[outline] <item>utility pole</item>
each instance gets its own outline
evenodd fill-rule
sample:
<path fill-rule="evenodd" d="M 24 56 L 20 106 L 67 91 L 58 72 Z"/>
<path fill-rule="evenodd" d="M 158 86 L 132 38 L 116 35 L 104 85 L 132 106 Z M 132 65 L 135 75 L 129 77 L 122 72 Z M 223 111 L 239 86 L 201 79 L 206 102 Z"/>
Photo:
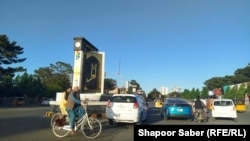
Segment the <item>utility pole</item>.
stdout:
<path fill-rule="evenodd" d="M 120 72 L 120 70 L 121 60 L 119 60 L 118 69 L 118 76 L 119 76 L 121 80 L 121 85 L 120 83 L 121 87 L 120 85 L 121 93 L 124 93 L 124 88 L 123 77 Z"/>
<path fill-rule="evenodd" d="M 120 84 L 118 86 L 118 90 L 120 90 L 120 93 L 124 93 L 124 88 L 125 90 L 124 83 L 124 79 L 120 71 L 120 68 L 121 62 L 119 59 L 118 66 L 118 72 L 116 73 L 104 73 L 107 75 L 113 75 L 118 76 L 118 78 L 117 82 L 119 83 L 120 81 Z"/>

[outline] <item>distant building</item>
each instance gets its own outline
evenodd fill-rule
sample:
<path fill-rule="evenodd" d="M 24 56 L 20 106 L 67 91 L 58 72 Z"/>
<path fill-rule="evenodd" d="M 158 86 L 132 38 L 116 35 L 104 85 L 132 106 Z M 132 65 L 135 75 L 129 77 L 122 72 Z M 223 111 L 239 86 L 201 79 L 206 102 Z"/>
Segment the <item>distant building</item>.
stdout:
<path fill-rule="evenodd" d="M 109 90 L 109 94 L 116 94 L 120 93 L 120 91 L 118 87 L 112 90 Z"/>
<path fill-rule="evenodd" d="M 161 87 L 160 89 L 160 93 L 163 95 L 167 95 L 168 93 L 168 88 L 166 87 Z"/>
<path fill-rule="evenodd" d="M 173 87 L 171 92 L 179 92 L 180 93 L 181 92 L 181 88 L 177 87 L 174 87 L 174 89 Z"/>

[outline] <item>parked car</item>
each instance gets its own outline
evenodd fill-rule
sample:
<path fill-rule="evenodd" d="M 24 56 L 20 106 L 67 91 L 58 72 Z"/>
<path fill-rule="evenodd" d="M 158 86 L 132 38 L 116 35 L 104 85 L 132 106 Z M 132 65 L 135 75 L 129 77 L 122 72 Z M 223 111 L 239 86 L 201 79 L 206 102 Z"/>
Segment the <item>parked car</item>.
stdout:
<path fill-rule="evenodd" d="M 220 118 L 230 118 L 235 120 L 237 117 L 237 113 L 235 105 L 233 101 L 234 100 L 228 99 L 214 99 L 213 101 L 212 108 L 212 112 L 211 110 L 212 116 L 213 119 Z"/>
<path fill-rule="evenodd" d="M 54 101 L 54 99 L 52 98 L 46 98 L 42 100 L 41 105 L 45 106 L 49 106 L 50 105 L 50 101 Z"/>
<path fill-rule="evenodd" d="M 11 104 L 14 106 L 20 106 L 25 104 L 25 102 L 24 97 L 16 97 L 12 100 Z"/>
<path fill-rule="evenodd" d="M 148 119 L 148 107 L 146 102 L 141 95 L 135 94 L 114 94 L 108 101 L 106 108 L 106 117 L 111 125 L 114 122 L 133 123 L 137 124 L 141 124 Z"/>
<path fill-rule="evenodd" d="M 193 112 L 192 105 L 185 100 L 186 99 L 178 98 L 166 98 L 164 102 L 160 111 L 160 115 L 166 119 L 166 120 L 172 118 L 184 118 L 192 120 L 193 118 Z"/>

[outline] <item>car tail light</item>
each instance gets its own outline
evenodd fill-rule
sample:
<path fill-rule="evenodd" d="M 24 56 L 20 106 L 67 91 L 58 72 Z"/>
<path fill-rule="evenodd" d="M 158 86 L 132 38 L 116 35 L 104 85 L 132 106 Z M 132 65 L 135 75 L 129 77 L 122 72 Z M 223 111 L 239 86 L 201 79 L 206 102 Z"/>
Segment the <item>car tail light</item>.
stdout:
<path fill-rule="evenodd" d="M 137 109 L 139 106 L 137 102 L 134 102 L 133 107 L 135 109 Z"/>
<path fill-rule="evenodd" d="M 110 100 L 108 100 L 107 105 L 106 107 L 109 108 L 111 107 L 111 103 Z"/>

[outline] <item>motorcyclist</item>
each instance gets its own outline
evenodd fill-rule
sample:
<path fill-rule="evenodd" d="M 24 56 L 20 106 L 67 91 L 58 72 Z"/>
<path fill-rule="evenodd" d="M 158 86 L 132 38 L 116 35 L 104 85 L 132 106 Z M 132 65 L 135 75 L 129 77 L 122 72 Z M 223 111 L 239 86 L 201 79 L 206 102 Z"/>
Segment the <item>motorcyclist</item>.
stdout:
<path fill-rule="evenodd" d="M 204 103 L 200 100 L 200 96 L 199 95 L 196 97 L 196 101 L 195 99 L 194 105 L 195 113 L 199 113 L 198 112 L 202 113 L 202 116 L 205 120 L 207 117 L 205 109 L 206 107 Z M 197 116 L 197 114 L 194 115 Z M 195 118 L 197 118 L 196 116 Z"/>

